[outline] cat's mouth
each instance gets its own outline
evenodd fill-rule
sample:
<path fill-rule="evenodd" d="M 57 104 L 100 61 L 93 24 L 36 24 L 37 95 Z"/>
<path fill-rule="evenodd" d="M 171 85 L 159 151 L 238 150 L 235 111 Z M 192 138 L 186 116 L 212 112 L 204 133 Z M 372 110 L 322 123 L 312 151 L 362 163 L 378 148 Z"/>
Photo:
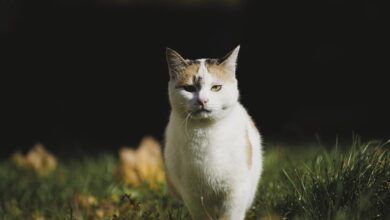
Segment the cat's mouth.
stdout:
<path fill-rule="evenodd" d="M 201 107 L 201 108 L 193 112 L 194 115 L 201 114 L 208 114 L 212 112 L 210 109 L 207 109 L 203 107 Z"/>

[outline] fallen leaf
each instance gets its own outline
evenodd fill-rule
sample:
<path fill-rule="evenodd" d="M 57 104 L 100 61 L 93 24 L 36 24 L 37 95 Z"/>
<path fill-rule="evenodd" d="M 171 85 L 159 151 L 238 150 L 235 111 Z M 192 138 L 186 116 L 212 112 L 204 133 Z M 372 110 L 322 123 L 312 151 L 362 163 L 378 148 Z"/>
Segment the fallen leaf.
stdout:
<path fill-rule="evenodd" d="M 120 161 L 115 173 L 117 178 L 127 184 L 130 184 L 134 186 L 138 186 L 145 182 L 152 188 L 156 188 L 159 184 L 165 182 L 165 175 L 163 169 L 163 163 L 162 158 L 161 147 L 157 140 L 151 137 L 146 137 L 142 139 L 142 140 L 138 148 L 135 150 L 131 148 L 121 148 L 119 152 L 119 157 Z"/>
<path fill-rule="evenodd" d="M 36 212 L 33 213 L 31 217 L 32 220 L 45 220 L 44 216 L 40 213 L 36 211 Z"/>
<path fill-rule="evenodd" d="M 19 152 L 14 153 L 12 157 L 12 161 L 18 166 L 24 168 L 31 169 L 33 170 L 40 175 L 44 176 L 47 175 L 57 168 L 57 159 L 50 153 L 49 153 L 41 143 L 36 143 L 28 152 L 25 156 L 23 155 Z"/>
<path fill-rule="evenodd" d="M 82 193 L 78 193 L 74 195 L 74 201 L 75 205 L 76 205 L 81 208 L 87 208 L 89 207 L 97 204 L 97 200 L 95 196 L 88 194 Z"/>
<path fill-rule="evenodd" d="M 275 213 L 268 213 L 268 214 L 260 218 L 259 220 L 282 220 L 285 219 L 281 216 Z"/>

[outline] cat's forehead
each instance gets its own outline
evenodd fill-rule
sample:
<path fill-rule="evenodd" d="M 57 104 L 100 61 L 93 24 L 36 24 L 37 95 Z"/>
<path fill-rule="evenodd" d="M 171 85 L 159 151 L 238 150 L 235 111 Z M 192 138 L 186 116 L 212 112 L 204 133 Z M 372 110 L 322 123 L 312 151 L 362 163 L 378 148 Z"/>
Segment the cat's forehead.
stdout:
<path fill-rule="evenodd" d="M 224 67 L 220 64 L 218 59 L 210 59 L 208 58 L 206 59 L 186 60 L 187 64 L 183 71 L 180 75 L 178 83 L 183 85 L 190 84 L 204 80 L 209 81 L 212 79 L 216 79 L 220 81 L 230 82 L 234 81 L 234 75 L 226 71 Z"/>

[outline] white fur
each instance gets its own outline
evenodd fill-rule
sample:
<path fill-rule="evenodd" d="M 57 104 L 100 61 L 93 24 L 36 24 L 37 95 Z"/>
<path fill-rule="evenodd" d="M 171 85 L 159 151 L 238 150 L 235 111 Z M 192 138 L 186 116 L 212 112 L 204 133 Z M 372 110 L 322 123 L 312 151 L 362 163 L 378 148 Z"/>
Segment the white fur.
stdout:
<path fill-rule="evenodd" d="M 239 94 L 236 81 L 232 82 L 222 82 L 211 74 L 204 65 L 204 60 L 200 60 L 201 64 L 197 76 L 201 76 L 203 80 L 200 91 L 192 93 L 176 88 L 174 79 L 169 82 L 169 94 L 172 110 L 166 132 L 166 140 L 164 154 L 165 164 L 168 177 L 179 195 L 185 204 L 194 220 L 218 219 L 241 220 L 245 218 L 245 213 L 253 202 L 262 169 L 262 155 L 260 134 L 253 124 L 245 109 L 238 101 Z M 212 112 L 194 116 L 190 114 L 196 104 L 194 100 L 198 95 L 205 96 L 210 100 L 206 106 Z M 251 167 L 248 163 L 247 148 L 248 137 L 252 148 Z M 217 92 L 211 91 L 211 85 L 222 84 L 222 89 Z"/>

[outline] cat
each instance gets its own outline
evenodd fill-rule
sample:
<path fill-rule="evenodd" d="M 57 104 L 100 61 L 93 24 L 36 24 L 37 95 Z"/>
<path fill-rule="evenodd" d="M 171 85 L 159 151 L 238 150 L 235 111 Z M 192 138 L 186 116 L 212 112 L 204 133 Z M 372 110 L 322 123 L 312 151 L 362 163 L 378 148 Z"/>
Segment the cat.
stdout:
<path fill-rule="evenodd" d="M 230 220 L 241 220 L 245 218 L 246 212 L 253 202 L 262 170 L 262 142 L 260 134 L 251 118 L 244 107 L 239 103 L 239 93 L 236 76 L 236 64 L 240 47 L 238 46 L 221 59 L 185 59 L 175 51 L 169 48 L 166 49 L 166 56 L 170 78 L 168 84 L 169 99 L 171 107 L 170 117 L 165 133 L 165 139 L 164 160 L 169 190 L 178 198 L 182 200 L 188 209 L 193 220 L 219 219 Z"/>

